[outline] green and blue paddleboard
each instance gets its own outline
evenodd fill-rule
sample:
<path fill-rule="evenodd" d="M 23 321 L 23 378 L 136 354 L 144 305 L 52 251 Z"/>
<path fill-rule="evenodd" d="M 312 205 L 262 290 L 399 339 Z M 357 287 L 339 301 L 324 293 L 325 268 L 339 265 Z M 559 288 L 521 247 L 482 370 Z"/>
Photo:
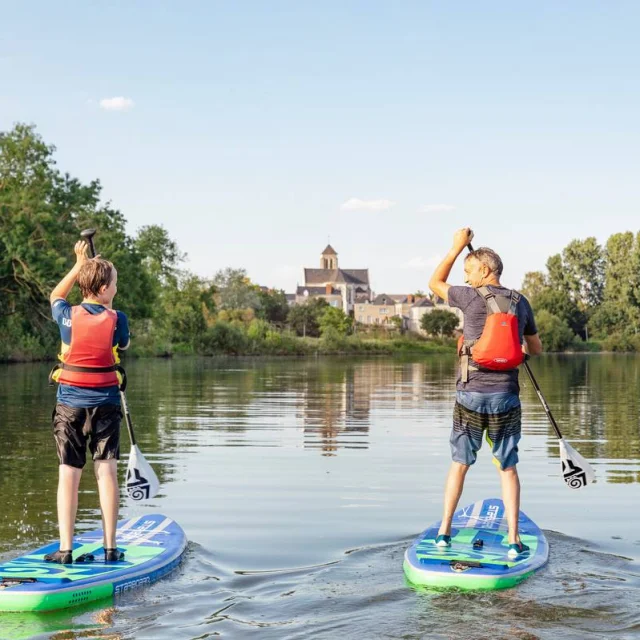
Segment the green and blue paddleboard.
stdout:
<path fill-rule="evenodd" d="M 519 529 L 522 542 L 531 549 L 527 552 L 514 558 L 508 556 L 507 524 L 504 505 L 500 499 L 492 498 L 479 501 L 456 512 L 452 524 L 450 547 L 439 547 L 434 544 L 441 522 L 435 523 L 422 533 L 405 553 L 404 570 L 409 581 L 416 585 L 441 588 L 457 588 L 467 590 L 491 590 L 511 587 L 526 579 L 547 562 L 549 549 L 547 541 L 541 529 L 520 510 L 519 515 Z"/>
<path fill-rule="evenodd" d="M 171 519 L 158 514 L 137 517 L 120 523 L 117 530 L 117 547 L 125 553 L 125 561 L 104 564 L 103 539 L 102 530 L 84 533 L 74 538 L 73 553 L 74 559 L 87 554 L 95 556 L 93 561 L 63 565 L 45 562 L 44 556 L 57 550 L 58 542 L 52 543 L 16 559 L 0 564 L 0 611 L 49 611 L 73 606 L 117 595 L 151 584 L 177 567 L 186 551 L 187 541 L 184 530 Z"/>

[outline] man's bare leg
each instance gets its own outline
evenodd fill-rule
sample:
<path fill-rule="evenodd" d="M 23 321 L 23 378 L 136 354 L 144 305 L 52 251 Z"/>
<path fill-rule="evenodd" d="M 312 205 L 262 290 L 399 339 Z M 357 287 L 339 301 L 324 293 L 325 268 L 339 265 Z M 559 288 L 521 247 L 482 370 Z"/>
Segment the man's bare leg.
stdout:
<path fill-rule="evenodd" d="M 518 517 L 520 506 L 520 483 L 516 465 L 503 469 L 499 469 L 503 498 L 508 525 L 508 537 L 509 545 L 520 542 L 518 523 Z"/>
<path fill-rule="evenodd" d="M 451 531 L 451 522 L 463 490 L 465 476 L 470 466 L 453 461 L 451 465 L 447 478 L 445 487 L 444 508 L 442 523 L 440 527 L 438 535 L 450 535 Z"/>
<path fill-rule="evenodd" d="M 117 460 L 113 459 L 108 460 L 97 460 L 94 464 L 94 468 L 98 486 L 103 525 L 104 537 L 104 549 L 116 549 L 116 530 L 118 517 L 120 494 L 117 475 Z"/>

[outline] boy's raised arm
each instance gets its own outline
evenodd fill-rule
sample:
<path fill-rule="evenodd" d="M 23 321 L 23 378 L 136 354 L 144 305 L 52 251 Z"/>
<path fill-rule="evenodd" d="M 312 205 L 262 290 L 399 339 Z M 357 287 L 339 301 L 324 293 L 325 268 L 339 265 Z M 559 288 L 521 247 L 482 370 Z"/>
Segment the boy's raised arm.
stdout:
<path fill-rule="evenodd" d="M 74 247 L 74 251 L 76 255 L 76 263 L 72 268 L 54 288 L 51 293 L 50 298 L 51 305 L 59 299 L 66 299 L 73 287 L 77 279 L 78 274 L 83 264 L 89 259 L 87 255 L 88 244 L 83 240 L 76 242 Z"/>

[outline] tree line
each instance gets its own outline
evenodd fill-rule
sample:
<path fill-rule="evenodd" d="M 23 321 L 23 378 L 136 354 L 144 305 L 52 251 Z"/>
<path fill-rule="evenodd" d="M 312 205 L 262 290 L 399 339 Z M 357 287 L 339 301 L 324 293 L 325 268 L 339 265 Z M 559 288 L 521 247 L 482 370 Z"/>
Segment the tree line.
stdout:
<path fill-rule="evenodd" d="M 573 240 L 559 253 L 548 258 L 545 271 L 530 272 L 525 275 L 522 290 L 530 301 L 534 310 L 545 349 L 556 351 L 571 349 L 601 349 L 615 351 L 640 351 L 640 234 L 628 231 L 611 235 L 602 247 L 594 237 Z"/>
<path fill-rule="evenodd" d="M 210 278 L 201 277 L 184 268 L 185 255 L 161 225 L 147 225 L 128 235 L 124 215 L 101 198 L 102 187 L 98 179 L 86 184 L 59 169 L 55 160 L 55 147 L 46 143 L 33 126 L 18 123 L 12 130 L 0 133 L 0 336 L 0 360 L 22 360 L 52 358 L 59 348 L 59 332 L 51 317 L 48 297 L 53 287 L 71 267 L 74 261 L 73 246 L 83 228 L 98 228 L 96 239 L 98 252 L 117 266 L 120 286 L 115 305 L 129 315 L 133 333 L 132 352 L 139 355 L 204 354 L 301 353 L 316 352 L 319 346 L 310 340 L 321 337 L 323 350 L 358 350 L 364 347 L 355 338 L 346 343 L 347 336 L 353 332 L 353 319 L 320 299 L 312 299 L 307 304 L 290 307 L 283 290 L 270 290 L 251 282 L 244 269 L 223 268 Z M 80 302 L 77 287 L 70 298 L 73 303 Z"/>
<path fill-rule="evenodd" d="M 361 327 L 355 327 L 352 318 L 318 298 L 290 307 L 282 290 L 269 290 L 250 281 L 244 269 L 225 268 L 206 279 L 184 268 L 186 256 L 162 226 L 149 224 L 128 235 L 124 215 L 103 199 L 99 179 L 85 183 L 56 167 L 55 147 L 46 143 L 33 126 L 18 123 L 12 130 L 0 133 L 0 336 L 0 360 L 49 359 L 58 349 L 59 333 L 51 318 L 48 297 L 53 287 L 74 263 L 72 248 L 82 228 L 97 227 L 98 252 L 115 263 L 121 284 L 116 303 L 131 319 L 134 338 L 132 349 L 139 355 L 167 355 L 179 353 L 307 353 L 319 350 L 311 339 L 320 338 L 325 351 L 393 350 L 372 340 L 364 345 Z M 601 348 L 609 350 L 640 350 L 640 235 L 627 232 L 613 234 L 602 248 L 594 237 L 570 242 L 561 253 L 548 258 L 545 271 L 527 272 L 522 289 L 534 308 L 546 350 Z M 458 323 L 453 314 L 439 310 L 423 316 L 421 327 L 434 337 L 450 336 Z M 397 326 L 392 338 L 402 350 L 425 345 L 404 344 Z M 370 328 L 376 338 L 388 337 L 389 332 Z M 76 288 L 70 301 L 79 302 Z"/>

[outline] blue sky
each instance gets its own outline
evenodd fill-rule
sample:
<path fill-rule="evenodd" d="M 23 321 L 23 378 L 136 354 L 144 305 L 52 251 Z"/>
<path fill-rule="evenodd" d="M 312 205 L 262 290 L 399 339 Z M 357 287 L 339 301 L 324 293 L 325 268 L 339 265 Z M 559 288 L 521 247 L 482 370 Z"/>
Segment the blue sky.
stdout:
<path fill-rule="evenodd" d="M 315 267 L 329 236 L 343 267 L 369 268 L 374 290 L 394 293 L 425 289 L 435 262 L 449 247 L 454 229 L 470 225 L 476 232 L 476 245 L 490 245 L 504 257 L 506 285 L 520 286 L 525 271 L 543 268 L 545 260 L 575 238 L 594 235 L 602 242 L 613 232 L 640 229 L 639 131 L 640 85 L 639 3 L 622 1 L 458 2 L 272 2 L 24 2 L 5 5 L 0 26 L 0 131 L 19 121 L 34 123 L 47 142 L 57 145 L 59 167 L 84 180 L 101 179 L 104 196 L 126 215 L 131 233 L 144 224 L 162 223 L 189 256 L 188 267 L 205 277 L 226 266 L 245 267 L 254 281 L 292 291 L 306 266 Z M 452 281 L 460 281 L 462 268 L 455 268 Z"/>

